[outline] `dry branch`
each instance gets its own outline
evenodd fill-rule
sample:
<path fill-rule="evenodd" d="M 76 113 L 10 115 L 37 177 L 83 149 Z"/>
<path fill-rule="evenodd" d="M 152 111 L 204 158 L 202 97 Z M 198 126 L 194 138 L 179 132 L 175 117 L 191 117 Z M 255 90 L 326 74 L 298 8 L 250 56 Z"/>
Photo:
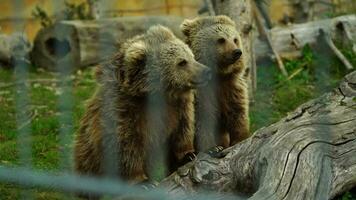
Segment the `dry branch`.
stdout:
<path fill-rule="evenodd" d="M 287 79 L 287 81 L 291 80 L 292 79 L 301 72 L 303 71 L 304 67 L 305 66 L 303 66 L 299 68 L 292 73 Z"/>
<path fill-rule="evenodd" d="M 277 123 L 257 131 L 249 139 L 226 150 L 227 156 L 221 159 L 213 158 L 203 153 L 199 154 L 197 160 L 186 165 L 161 182 L 160 186 L 168 189 L 169 194 L 183 195 L 197 192 L 202 189 L 215 191 L 221 193 L 233 193 L 241 199 L 257 200 L 262 199 L 295 199 L 299 200 L 318 199 L 331 199 L 356 186 L 356 71 L 344 78 L 339 87 L 317 99 L 305 103 Z"/>
<path fill-rule="evenodd" d="M 262 8 L 258 8 L 256 4 L 253 5 L 257 8 L 254 9 L 255 13 L 255 19 L 256 19 L 258 24 L 260 24 L 260 26 L 259 26 L 262 32 L 262 33 L 266 38 L 267 42 L 275 57 L 277 61 L 278 66 L 283 75 L 287 77 L 288 75 L 288 73 L 279 54 L 275 49 L 271 40 L 271 37 L 269 32 L 266 26 L 263 25 L 266 23 L 262 22 L 265 20 L 262 18 L 262 14 L 260 10 Z"/>
<path fill-rule="evenodd" d="M 325 32 L 321 30 L 321 33 L 323 37 L 328 45 L 332 50 L 334 53 L 345 66 L 348 70 L 354 69 L 352 65 L 342 53 L 336 46 L 329 35 L 324 33 Z"/>

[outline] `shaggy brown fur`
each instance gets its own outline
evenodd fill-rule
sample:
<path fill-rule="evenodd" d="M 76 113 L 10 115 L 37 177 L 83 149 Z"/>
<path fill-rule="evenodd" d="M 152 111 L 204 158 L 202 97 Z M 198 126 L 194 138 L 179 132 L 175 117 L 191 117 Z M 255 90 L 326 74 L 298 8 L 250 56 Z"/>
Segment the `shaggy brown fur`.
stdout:
<path fill-rule="evenodd" d="M 77 134 L 75 146 L 75 170 L 81 175 L 117 175 L 132 184 L 140 183 L 149 179 L 149 169 L 155 159 L 154 152 L 165 152 L 169 158 L 169 165 L 172 171 L 184 159 L 186 155 L 194 151 L 193 143 L 194 135 L 194 89 L 196 85 L 209 81 L 205 78 L 210 69 L 194 60 L 193 54 L 185 43 L 176 38 L 170 30 L 161 26 L 156 26 L 151 28 L 144 34 L 133 38 L 122 45 L 118 54 L 112 61 L 99 67 L 96 74 L 98 79 L 99 85 L 97 92 L 90 101 L 86 112 L 82 120 Z"/>
<path fill-rule="evenodd" d="M 204 151 L 217 145 L 223 146 L 225 148 L 235 144 L 241 141 L 249 136 L 249 126 L 248 107 L 249 105 L 246 80 L 243 74 L 245 67 L 242 57 L 241 46 L 242 44 L 240 36 L 236 30 L 235 23 L 229 18 L 225 16 L 216 16 L 212 17 L 203 17 L 190 20 L 186 20 L 182 23 L 181 28 L 186 37 L 186 42 L 192 50 L 197 60 L 211 68 L 213 72 L 213 80 L 206 86 L 198 89 L 197 96 L 197 122 L 196 145 L 198 151 Z"/>

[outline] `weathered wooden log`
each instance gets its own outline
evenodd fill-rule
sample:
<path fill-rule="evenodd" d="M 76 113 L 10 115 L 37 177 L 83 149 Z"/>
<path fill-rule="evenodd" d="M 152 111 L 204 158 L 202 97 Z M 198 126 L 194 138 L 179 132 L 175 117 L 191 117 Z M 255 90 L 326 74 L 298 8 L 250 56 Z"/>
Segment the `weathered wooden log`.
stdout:
<path fill-rule="evenodd" d="M 216 191 L 220 194 L 232 193 L 241 199 L 271 199 L 275 200 L 284 199 L 297 200 L 332 199 L 336 196 L 356 186 L 356 70 L 345 77 L 338 88 L 316 99 L 302 105 L 277 123 L 257 131 L 248 139 L 226 150 L 226 156 L 220 159 L 214 158 L 202 153 L 199 154 L 196 160 L 180 168 L 174 173 L 160 183 L 160 187 L 166 188 L 170 194 L 180 196 L 191 194 L 203 189 Z"/>
<path fill-rule="evenodd" d="M 183 37 L 179 28 L 179 26 L 183 19 L 178 17 L 158 16 L 146 16 L 142 17 L 127 17 L 108 19 L 85 21 L 78 20 L 74 21 L 64 21 L 60 22 L 54 26 L 41 30 L 35 39 L 33 51 L 31 53 L 31 58 L 36 66 L 53 70 L 57 70 L 59 66 L 55 66 L 59 63 L 68 63 L 74 68 L 86 67 L 90 65 L 96 64 L 112 54 L 117 47 L 117 44 L 138 34 L 140 34 L 147 30 L 152 25 L 160 24 L 169 27 L 177 36 L 181 38 Z"/>
<path fill-rule="evenodd" d="M 14 67 L 14 61 L 17 60 L 24 60 L 28 61 L 28 56 L 31 49 L 31 47 L 30 43 L 27 38 L 27 37 L 20 33 L 15 33 L 11 35 L 8 35 L 0 34 L 0 64 L 1 66 L 10 67 Z"/>
<path fill-rule="evenodd" d="M 345 40 L 347 43 L 352 44 L 356 47 L 356 15 L 350 15 L 346 16 L 343 16 L 330 19 L 315 21 L 302 24 L 297 24 L 286 27 L 277 27 L 270 30 L 269 33 L 273 45 L 276 51 L 283 57 L 287 57 L 287 58 L 299 56 L 302 49 L 304 45 L 309 44 L 315 44 L 317 41 L 320 34 L 320 30 L 322 30 L 333 39 Z M 255 42 L 256 57 L 259 58 L 269 55 L 268 48 L 266 44 L 259 42 Z"/>

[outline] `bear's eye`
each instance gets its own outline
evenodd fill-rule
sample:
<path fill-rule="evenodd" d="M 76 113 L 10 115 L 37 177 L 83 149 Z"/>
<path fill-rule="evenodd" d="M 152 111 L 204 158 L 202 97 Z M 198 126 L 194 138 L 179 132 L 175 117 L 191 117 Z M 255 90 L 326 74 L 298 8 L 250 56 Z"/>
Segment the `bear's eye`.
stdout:
<path fill-rule="evenodd" d="M 234 41 L 235 44 L 239 43 L 238 42 L 237 38 L 235 38 Z"/>
<path fill-rule="evenodd" d="M 224 44 L 225 43 L 225 39 L 224 38 L 220 38 L 216 41 L 220 44 Z"/>
<path fill-rule="evenodd" d="M 185 60 L 183 60 L 177 64 L 180 66 L 182 66 L 182 67 L 187 65 L 187 61 Z"/>

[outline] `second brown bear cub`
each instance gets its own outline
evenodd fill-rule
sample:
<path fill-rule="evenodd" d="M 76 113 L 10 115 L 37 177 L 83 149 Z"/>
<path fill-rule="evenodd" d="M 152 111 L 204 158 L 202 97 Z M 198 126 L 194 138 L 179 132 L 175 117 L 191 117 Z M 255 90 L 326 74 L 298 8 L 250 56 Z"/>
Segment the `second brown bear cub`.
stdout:
<path fill-rule="evenodd" d="M 240 36 L 236 29 L 235 23 L 231 19 L 226 16 L 214 16 L 212 17 L 202 17 L 191 20 L 186 20 L 181 24 L 181 29 L 186 37 L 186 42 L 192 50 L 198 62 L 208 66 L 213 72 L 213 80 L 207 85 L 199 89 L 197 93 L 197 120 L 196 143 L 197 151 L 205 151 L 216 146 L 228 147 L 241 141 L 249 136 L 249 122 L 248 109 L 249 105 L 246 81 L 244 77 L 245 68 L 242 57 L 242 44 Z"/>
<path fill-rule="evenodd" d="M 79 174 L 88 175 L 102 175 L 108 167 L 103 164 L 112 158 L 117 167 L 113 169 L 118 171 L 121 178 L 133 184 L 143 182 L 149 178 L 149 170 L 155 156 L 153 152 L 167 152 L 171 167 L 177 166 L 187 154 L 194 152 L 193 142 L 194 138 L 194 95 L 193 90 L 198 84 L 208 81 L 206 78 L 210 72 L 209 68 L 197 62 L 192 52 L 186 44 L 175 37 L 171 31 L 161 26 L 156 26 L 149 29 L 145 34 L 137 36 L 123 44 L 116 58 L 106 65 L 99 68 L 97 74 L 100 87 L 89 103 L 87 110 L 81 122 L 77 135 L 75 147 L 75 169 Z M 110 155 L 104 155 L 105 148 L 111 151 Z"/>

